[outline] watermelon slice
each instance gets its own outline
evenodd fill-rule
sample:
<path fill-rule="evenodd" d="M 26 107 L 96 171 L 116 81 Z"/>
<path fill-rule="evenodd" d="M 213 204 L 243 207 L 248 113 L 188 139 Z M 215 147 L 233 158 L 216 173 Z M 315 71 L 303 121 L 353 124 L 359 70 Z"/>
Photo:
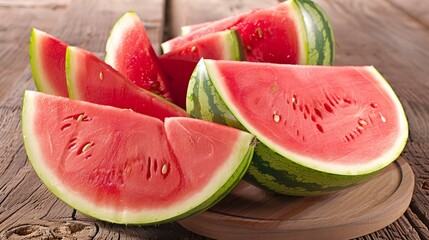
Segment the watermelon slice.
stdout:
<path fill-rule="evenodd" d="M 54 95 L 67 97 L 68 95 L 65 72 L 65 55 L 68 44 L 40 30 L 33 28 L 31 33 L 29 50 L 30 56 L 30 62 L 33 78 L 38 91 Z"/>
<path fill-rule="evenodd" d="M 132 224 L 151 224 L 177 220 L 206 209 L 224 197 L 236 184 L 244 174 L 249 164 L 253 151 L 251 134 L 221 125 L 190 118 L 172 117 L 163 121 L 127 110 L 59 97 L 32 91 L 26 91 L 23 99 L 22 128 L 25 148 L 32 166 L 45 185 L 59 198 L 72 207 L 92 217 L 110 222 Z"/>
<path fill-rule="evenodd" d="M 294 64 L 331 65 L 333 61 L 334 51 L 334 38 L 330 23 L 324 11 L 316 4 L 310 0 L 289 0 L 268 8 L 257 9 L 226 18 L 204 24 L 191 28 L 194 30 L 183 36 L 179 36 L 163 43 L 162 48 L 165 54 L 177 48 L 188 42 L 213 32 L 223 31 L 229 29 L 236 29 L 239 33 L 243 41 L 247 54 L 248 61 Z"/>
<path fill-rule="evenodd" d="M 112 29 L 111 33 L 106 45 L 106 51 L 105 62 L 112 66 L 115 69 L 138 86 L 169 99 L 170 99 L 169 91 L 166 77 L 161 70 L 158 58 L 152 46 L 143 23 L 142 23 L 136 12 L 127 12 L 118 20 Z"/>
<path fill-rule="evenodd" d="M 221 123 L 247 130 L 256 136 L 261 143 L 256 147 L 255 154 L 247 179 L 259 185 L 283 194 L 298 195 L 312 195 L 325 193 L 346 187 L 366 179 L 392 162 L 400 155 L 406 143 L 408 135 L 408 127 L 406 117 L 400 102 L 387 82 L 373 67 L 367 66 L 358 67 L 306 66 L 226 61 L 203 60 L 198 65 L 189 86 L 187 108 L 190 114 L 196 117 Z"/>
<path fill-rule="evenodd" d="M 172 101 L 183 108 L 186 108 L 186 92 L 190 77 L 198 61 L 202 58 L 228 60 L 245 60 L 246 56 L 241 39 L 236 30 L 228 30 L 210 34 L 186 43 L 178 48 L 160 56 L 161 67 L 168 77 L 171 88 Z"/>
<path fill-rule="evenodd" d="M 69 46 L 66 51 L 66 73 L 68 89 L 70 98 L 87 101 L 94 103 L 113 106 L 120 108 L 128 108 L 140 113 L 146 114 L 158 118 L 162 120 L 167 117 L 176 116 L 188 116 L 188 114 L 181 108 L 173 104 L 161 97 L 144 89 L 139 87 L 130 81 L 106 63 L 101 60 L 91 53 L 83 49 L 73 46 Z"/>

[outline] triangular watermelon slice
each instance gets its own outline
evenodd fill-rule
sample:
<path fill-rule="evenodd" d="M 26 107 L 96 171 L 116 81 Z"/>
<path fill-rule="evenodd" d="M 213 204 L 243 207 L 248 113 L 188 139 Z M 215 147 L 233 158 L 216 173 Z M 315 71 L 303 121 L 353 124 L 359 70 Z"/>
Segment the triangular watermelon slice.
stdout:
<path fill-rule="evenodd" d="M 141 87 L 166 98 L 170 99 L 169 89 L 166 77 L 161 70 L 157 55 L 152 46 L 143 23 L 141 21 L 136 12 L 127 12 L 118 20 L 112 29 L 106 45 L 106 52 L 105 61 L 128 79 L 140 87 Z"/>
<path fill-rule="evenodd" d="M 237 31 L 233 30 L 224 31 L 212 33 L 191 41 L 187 42 L 181 46 L 159 57 L 162 68 L 168 77 L 169 82 L 169 86 L 171 86 L 171 93 L 173 101 L 182 108 L 186 108 L 186 93 L 190 77 L 198 61 L 202 58 L 208 59 L 231 60 L 246 60 L 246 54 L 243 49 L 243 44 Z"/>
<path fill-rule="evenodd" d="M 237 184 L 247 169 L 253 152 L 253 135 L 229 127 L 191 118 L 167 118 L 165 123 L 155 118 L 136 113 L 132 111 L 30 91 L 26 91 L 23 99 L 22 128 L 25 148 L 32 166 L 45 185 L 59 198 L 72 207 L 92 217 L 111 222 L 130 224 L 151 224 L 177 220 L 199 212 L 208 208 L 221 199 Z"/>
<path fill-rule="evenodd" d="M 310 0 L 288 0 L 271 7 L 256 9 L 218 20 L 200 24 L 194 27 L 187 27 L 188 34 L 171 39 L 161 44 L 164 54 L 180 47 L 187 42 L 191 41 L 211 33 L 230 29 L 234 29 L 238 31 L 242 39 L 247 55 L 248 61 L 293 64 L 331 65 L 333 61 L 334 51 L 334 35 L 329 21 L 324 11 L 317 4 Z"/>
<path fill-rule="evenodd" d="M 33 79 L 38 90 L 38 91 L 54 95 L 67 97 L 68 95 L 65 72 L 65 55 L 68 44 L 40 30 L 33 28 L 31 33 L 29 50 L 30 56 L 30 62 Z"/>
<path fill-rule="evenodd" d="M 371 66 L 321 66 L 295 65 L 226 61 L 203 60 L 198 64 L 190 83 L 187 110 L 195 117 L 213 121 L 244 129 L 255 135 L 261 143 L 257 145 L 252 165 L 249 169 L 247 179 L 261 186 L 280 193 L 295 195 L 312 195 L 321 194 L 347 187 L 370 177 L 394 161 L 401 153 L 405 146 L 408 136 L 408 125 L 405 113 L 399 100 L 385 79 Z"/>
<path fill-rule="evenodd" d="M 163 98 L 149 91 L 139 87 L 127 79 L 109 65 L 98 58 L 93 54 L 83 49 L 69 45 L 66 52 L 66 73 L 68 89 L 70 98 L 87 101 L 94 103 L 113 106 L 120 108 L 132 109 L 134 111 L 156 117 L 162 120 L 167 117 L 176 116 L 188 116 L 186 111 Z"/>

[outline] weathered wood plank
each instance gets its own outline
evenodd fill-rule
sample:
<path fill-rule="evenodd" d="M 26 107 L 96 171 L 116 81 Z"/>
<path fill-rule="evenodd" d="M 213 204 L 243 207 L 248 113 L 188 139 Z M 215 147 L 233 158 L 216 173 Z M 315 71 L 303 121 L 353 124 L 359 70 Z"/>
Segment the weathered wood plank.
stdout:
<path fill-rule="evenodd" d="M 279 2 L 276 0 L 260 0 L 256 1 L 250 0 L 232 0 L 228 1 L 210 0 L 201 1 L 185 0 L 170 0 L 167 17 L 168 25 L 170 34 L 165 37 L 172 37 L 180 35 L 180 26 L 190 25 L 203 22 L 215 20 L 255 8 L 260 8 L 274 5 Z"/>
<path fill-rule="evenodd" d="M 35 89 L 31 76 L 30 68 L 21 67 L 12 71 L 18 76 L 10 79 L 1 75 L 1 81 L 8 82 L 10 88 L 1 94 L 3 100 L 0 106 L 1 115 L 0 120 L 0 169 L 1 173 L 0 178 L 0 239 L 32 239 L 68 237 L 76 237 L 80 239 L 95 237 L 101 239 L 113 238 L 124 239 L 134 239 L 173 238 L 177 236 L 190 236 L 189 232 L 183 229 L 177 224 L 147 228 L 122 226 L 100 222 L 82 215 L 66 205 L 49 192 L 39 179 L 29 164 L 23 146 L 20 128 L 20 118 L 22 95 L 24 89 Z M 143 20 L 148 26 L 148 34 L 154 44 L 158 45 L 162 34 L 164 1 L 160 0 L 135 2 L 136 1 L 96 1 L 74 0 L 65 12 L 61 12 L 62 18 L 58 21 L 55 29 L 48 25 L 32 22 L 34 18 L 44 18 L 52 20 L 51 16 L 45 14 L 43 16 L 31 11 L 27 21 L 16 33 L 30 32 L 31 27 L 37 27 L 72 44 L 85 48 L 98 54 L 102 54 L 110 30 L 115 22 L 125 11 L 132 10 L 137 11 Z M 22 47 L 28 48 L 28 35 L 23 37 Z M 28 64 L 27 51 L 18 54 Z M 14 42 L 13 39 L 0 38 L 7 43 Z M 5 54 L 0 54 L 2 59 L 9 56 Z M 14 19 L 15 23 L 9 25 L 13 27 L 18 20 Z M 25 6 L 19 9 L 27 9 Z"/>
<path fill-rule="evenodd" d="M 6 2 L 3 0 L 0 3 L 0 56 L 0 103 L 5 95 L 10 91 L 15 79 L 21 75 L 28 64 L 28 45 L 31 28 L 37 25 L 42 26 L 47 31 L 51 31 L 54 27 L 56 23 L 56 19 L 60 17 L 64 12 L 67 6 L 67 2 L 64 0 L 55 3 L 51 0 L 49 5 L 39 5 L 31 7 L 24 7 L 16 4 L 8 5 L 9 1 Z"/>
<path fill-rule="evenodd" d="M 429 5 L 427 1 L 410 1 L 392 0 L 388 0 L 393 6 L 397 8 L 406 15 L 408 16 L 409 20 L 409 21 L 414 22 L 413 21 L 417 23 L 418 24 L 422 25 L 429 29 Z"/>
<path fill-rule="evenodd" d="M 58 6 L 41 3 L 36 8 L 22 3 L 30 0 L 11 1 L 15 6 L 4 4 L 7 0 L 0 0 L 0 113 L 0 196 L 0 238 L 21 239 L 25 237 L 39 239 L 45 234 L 65 237 L 72 236 L 81 238 L 94 236 L 99 239 L 184 239 L 204 239 L 203 237 L 190 233 L 175 223 L 152 227 L 124 226 L 95 221 L 71 209 L 51 194 L 42 184 L 27 161 L 22 143 L 20 128 L 20 107 L 23 89 L 34 89 L 28 65 L 27 51 L 28 35 L 32 26 L 53 34 L 70 43 L 100 54 L 104 53 L 104 45 L 111 27 L 119 16 L 127 10 L 135 10 L 146 24 L 151 39 L 157 48 L 162 39 L 163 11 L 164 1 L 131 1 L 95 1 L 73 0 L 68 8 L 68 0 L 60 1 Z M 401 1 L 395 0 L 377 1 L 357 0 L 353 1 L 337 0 L 314 0 L 322 5 L 332 20 L 337 44 L 336 65 L 375 65 L 391 84 L 402 101 L 408 116 L 410 127 L 410 140 L 403 154 L 413 168 L 416 176 L 415 193 L 410 207 L 404 215 L 394 223 L 383 229 L 358 239 L 429 239 L 429 156 L 427 152 L 429 140 L 429 85 L 427 81 L 429 50 L 426 46 L 429 38 L 428 23 L 429 10 L 423 1 Z M 171 0 L 169 5 L 176 6 L 179 16 L 177 23 L 170 18 L 169 22 L 177 25 L 172 32 L 178 33 L 178 26 L 212 20 L 251 8 L 257 4 L 268 5 L 276 1 L 231 1 L 219 3 L 214 0 L 205 1 Z M 209 9 L 204 11 L 197 10 L 205 6 Z"/>
<path fill-rule="evenodd" d="M 373 65 L 383 74 L 397 94 L 403 104 L 409 121 L 410 131 L 410 139 L 402 155 L 409 162 L 413 169 L 416 177 L 415 191 L 410 208 L 402 218 L 387 228 L 376 233 L 381 234 L 386 231 L 399 234 L 406 239 L 427 238 L 428 234 L 429 191 L 422 186 L 428 186 L 429 178 L 429 157 L 425 151 L 429 149 L 427 144 L 429 136 L 429 95 L 429 86 L 427 82 L 427 65 L 429 57 L 429 49 L 426 45 L 429 38 L 429 33 L 426 23 L 422 20 L 416 21 L 420 16 L 396 6 L 390 1 L 371 1 L 359 0 L 353 1 L 331 0 L 316 0 L 327 12 L 332 22 L 336 38 L 337 49 L 335 61 L 335 65 Z M 417 1 L 402 2 L 407 5 L 424 4 Z M 429 14 L 428 8 L 422 8 L 425 15 Z M 409 221 L 404 221 L 404 216 Z M 403 232 L 408 235 L 402 236 Z"/>

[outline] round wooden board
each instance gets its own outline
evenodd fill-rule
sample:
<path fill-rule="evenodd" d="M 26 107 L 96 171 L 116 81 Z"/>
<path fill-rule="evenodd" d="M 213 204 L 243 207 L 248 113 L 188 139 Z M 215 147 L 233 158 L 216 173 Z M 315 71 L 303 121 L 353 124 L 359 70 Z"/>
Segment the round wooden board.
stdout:
<path fill-rule="evenodd" d="M 311 197 L 292 197 L 276 195 L 253 186 L 243 181 L 222 201 L 207 211 L 181 221 L 180 224 L 189 230 L 204 236 L 217 239 L 348 239 L 365 235 L 385 227 L 399 218 L 409 206 L 412 197 L 414 185 L 414 176 L 410 167 L 403 158 L 399 159 L 368 181 L 353 187 L 323 196 Z"/>

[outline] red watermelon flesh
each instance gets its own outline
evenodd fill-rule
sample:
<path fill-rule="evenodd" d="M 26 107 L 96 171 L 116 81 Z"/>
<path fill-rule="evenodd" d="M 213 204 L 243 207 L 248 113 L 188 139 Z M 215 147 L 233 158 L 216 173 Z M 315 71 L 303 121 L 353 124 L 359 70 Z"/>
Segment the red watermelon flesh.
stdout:
<path fill-rule="evenodd" d="M 186 108 L 186 95 L 188 83 L 194 69 L 197 63 L 201 58 L 210 59 L 235 60 L 245 60 L 246 56 L 241 39 L 236 30 L 227 30 L 206 35 L 192 41 L 187 42 L 181 46 L 167 53 L 160 56 L 161 67 L 168 77 L 171 88 L 172 101 L 183 108 Z"/>
<path fill-rule="evenodd" d="M 189 116 L 184 110 L 161 97 L 144 89 L 139 87 L 127 79 L 109 65 L 101 60 L 91 53 L 77 47 L 68 46 L 66 56 L 66 74 L 70 98 L 87 101 L 99 104 L 108 105 L 120 108 L 131 109 L 136 112 L 146 114 L 158 118 L 162 120 L 167 117 L 176 116 Z"/>
<path fill-rule="evenodd" d="M 393 91 L 384 78 L 372 66 L 305 66 L 276 64 L 204 60 L 213 84 L 229 109 L 246 129 L 257 136 L 259 140 L 278 153 L 303 165 L 327 172 L 344 174 L 365 173 L 385 166 L 396 158 L 404 148 L 408 135 L 408 125 L 402 105 Z"/>
<path fill-rule="evenodd" d="M 196 65 L 198 61 L 178 59 L 172 58 L 173 59 L 165 58 L 160 57 L 161 66 L 164 72 L 169 80 L 169 85 L 172 86 L 170 93 L 174 103 L 184 109 L 186 108 L 186 96 L 189 80 Z"/>
<path fill-rule="evenodd" d="M 68 44 L 42 31 L 33 28 L 30 37 L 30 62 L 33 78 L 37 89 L 42 92 L 54 95 L 67 97 L 68 95 L 65 72 L 65 55 Z"/>
<path fill-rule="evenodd" d="M 296 63 L 301 62 L 299 33 L 297 25 L 297 21 L 303 21 L 297 15 L 296 10 L 291 7 L 290 1 L 285 2 L 272 7 L 260 9 L 256 9 L 230 17 L 218 20 L 195 30 L 184 36 L 180 36 L 172 39 L 162 44 L 163 51 L 166 53 L 179 47 L 185 43 L 193 40 L 213 32 L 223 31 L 229 29 L 234 29 L 238 31 L 242 39 L 247 55 L 248 61 L 261 62 L 284 63 Z"/>
<path fill-rule="evenodd" d="M 30 91 L 25 92 L 23 104 L 22 124 L 25 148 L 35 171 L 50 190 L 61 199 L 76 209 L 96 218 L 112 222 L 146 224 L 174 220 L 204 210 L 230 191 L 246 171 L 253 151 L 251 144 L 253 136 L 249 134 L 229 127 L 191 118 L 167 118 L 165 123 L 157 119 L 128 110 L 94 104 Z"/>
<path fill-rule="evenodd" d="M 135 12 L 127 12 L 118 20 L 112 30 L 106 45 L 106 52 L 105 61 L 128 79 L 140 87 L 162 96 L 170 100 L 170 97 L 166 77 L 161 70 L 157 55 L 152 46 L 143 23 L 141 21 Z"/>

